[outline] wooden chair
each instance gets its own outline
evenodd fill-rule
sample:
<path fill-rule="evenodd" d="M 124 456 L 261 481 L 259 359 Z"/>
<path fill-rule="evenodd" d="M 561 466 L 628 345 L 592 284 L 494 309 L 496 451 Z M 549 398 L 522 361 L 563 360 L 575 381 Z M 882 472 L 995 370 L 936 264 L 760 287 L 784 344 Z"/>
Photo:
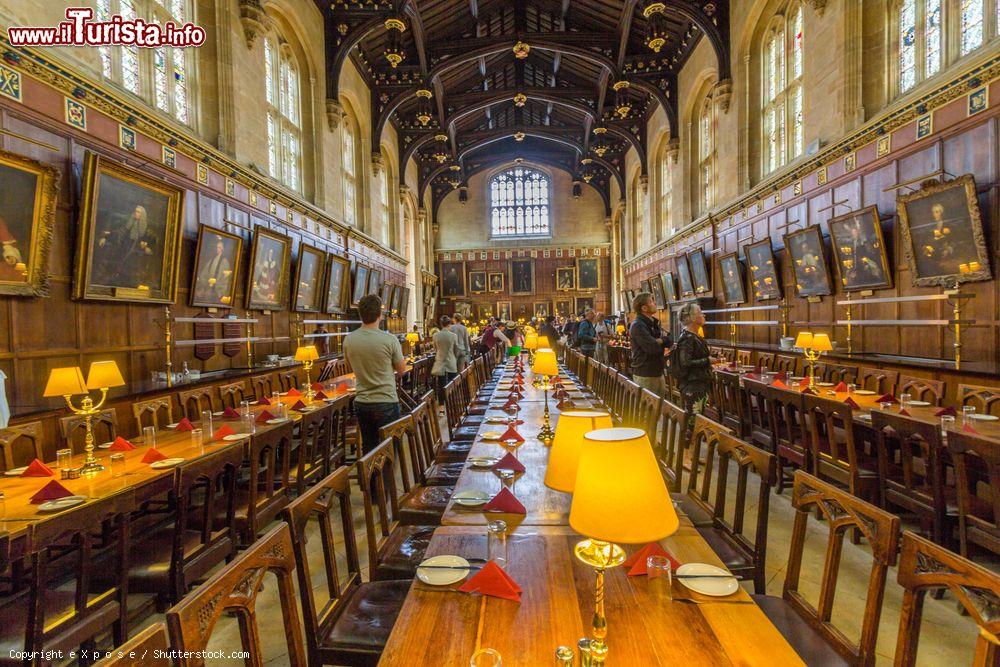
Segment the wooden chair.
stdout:
<path fill-rule="evenodd" d="M 213 397 L 213 389 L 210 385 L 197 388 L 178 392 L 177 397 L 180 410 L 180 415 L 187 418 L 192 421 L 196 421 L 201 419 L 201 413 L 206 410 L 217 411 L 216 402 Z"/>
<path fill-rule="evenodd" d="M 171 398 L 167 396 L 163 396 L 141 401 L 137 401 L 132 404 L 132 411 L 137 434 L 141 434 L 145 427 L 152 426 L 159 430 L 165 428 L 166 425 L 174 422 Z"/>
<path fill-rule="evenodd" d="M 426 465 L 420 445 L 420 438 L 411 413 L 380 428 L 380 438 L 392 440 L 396 460 L 399 462 L 399 469 L 402 487 L 402 493 L 398 501 L 400 512 L 399 517 L 401 525 L 440 525 L 442 516 L 454 490 L 452 486 L 436 485 L 428 485 L 425 476 Z"/>
<path fill-rule="evenodd" d="M 217 388 L 222 409 L 228 407 L 235 409 L 239 408 L 243 401 L 252 398 L 247 391 L 245 382 L 243 380 L 220 385 Z"/>
<path fill-rule="evenodd" d="M 846 384 L 856 383 L 858 372 L 858 368 L 854 366 L 826 363 L 826 371 L 824 375 L 824 380 L 836 384 L 843 382 Z"/>
<path fill-rule="evenodd" d="M 330 405 L 332 420 L 332 435 L 330 453 L 330 469 L 336 467 L 337 462 L 358 459 L 361 454 L 361 443 L 357 428 L 357 423 L 354 413 L 354 394 L 344 394 L 333 401 Z"/>
<path fill-rule="evenodd" d="M 774 370 L 780 373 L 784 373 L 788 376 L 794 375 L 796 370 L 798 360 L 796 356 L 776 355 Z"/>
<path fill-rule="evenodd" d="M 899 377 L 898 371 L 865 367 L 861 366 L 859 370 L 857 381 L 858 387 L 873 391 L 880 395 L 888 393 L 894 393 Z"/>
<path fill-rule="evenodd" d="M 736 349 L 736 363 L 740 366 L 750 366 L 752 362 L 752 350 L 744 350 Z"/>
<path fill-rule="evenodd" d="M 343 449 L 338 460 L 331 457 L 331 448 L 333 443 L 335 414 L 330 403 L 320 408 L 303 414 L 300 421 L 294 427 L 292 461 L 292 471 L 290 475 L 290 484 L 295 487 L 297 496 L 303 494 L 305 489 L 329 473 L 343 462 Z"/>
<path fill-rule="evenodd" d="M 754 380 L 744 377 L 743 389 L 745 394 L 746 421 L 745 430 L 746 439 L 753 444 L 767 451 L 774 451 L 773 438 L 773 430 L 771 422 L 769 409 L 764 390 L 767 385 L 761 381 Z"/>
<path fill-rule="evenodd" d="M 947 448 L 955 468 L 955 481 L 958 509 L 958 528 L 960 552 L 964 557 L 970 557 L 971 547 L 975 546 L 983 548 L 994 554 L 1000 555 L 1000 450 L 994 440 L 956 430 L 949 430 Z"/>
<path fill-rule="evenodd" d="M 933 405 L 939 405 L 945 394 L 945 382 L 942 380 L 935 380 L 903 375 L 899 381 L 899 394 L 910 393 L 912 400 L 924 400 L 929 402 Z"/>
<path fill-rule="evenodd" d="M 790 481 L 793 475 L 786 473 L 786 468 L 799 469 L 810 471 L 814 468 L 813 451 L 806 423 L 803 395 L 796 391 L 791 391 L 757 383 L 753 391 L 759 390 L 767 406 L 769 423 L 772 429 L 771 438 L 774 452 L 778 457 L 778 469 L 777 492 L 783 493 L 786 480 Z M 747 387 L 751 386 L 751 382 L 746 382 Z"/>
<path fill-rule="evenodd" d="M 634 423 L 642 388 L 627 376 L 622 374 L 618 376 L 619 388 L 619 418 L 622 424 L 629 424 Z"/>
<path fill-rule="evenodd" d="M 305 634 L 310 664 L 376 665 L 411 584 L 407 579 L 363 583 L 350 496 L 350 468 L 342 467 L 321 480 L 282 511 L 281 516 L 290 529 L 295 557 L 299 595 L 305 623 Z M 311 565 L 319 558 L 308 546 L 307 540 L 319 532 L 322 555 L 321 561 L 325 582 L 314 581 Z M 337 538 L 334 528 L 338 520 L 342 542 Z M 322 600 L 317 602 L 315 588 L 323 591 Z M 317 525 L 310 530 L 313 519 Z"/>
<path fill-rule="evenodd" d="M 267 525 L 272 522 L 289 501 L 290 477 L 290 455 L 294 426 L 291 421 L 257 434 L 250 439 L 247 455 L 249 462 L 247 483 L 239 485 L 235 495 L 234 525 L 241 545 L 248 545 L 254 542 Z"/>
<path fill-rule="evenodd" d="M 651 436 L 655 433 L 660 413 L 660 405 L 662 397 L 646 389 L 640 388 L 637 400 L 630 421 L 624 425 L 641 429 Z"/>
<path fill-rule="evenodd" d="M 721 414 L 721 423 L 744 439 L 748 439 L 750 435 L 750 422 L 747 416 L 748 410 L 746 400 L 747 395 L 740 385 L 740 376 L 734 373 L 718 372 L 714 374 L 715 394 Z"/>
<path fill-rule="evenodd" d="M 237 474 L 244 457 L 242 446 L 231 446 L 186 462 L 177 467 L 172 494 L 173 519 L 149 534 L 138 536 L 133 545 L 129 575 L 129 592 L 156 593 L 162 609 L 184 597 L 191 585 L 235 553 L 234 518 Z"/>
<path fill-rule="evenodd" d="M 927 592 L 947 589 L 955 596 L 962 608 L 979 626 L 973 665 L 984 666 L 1000 664 L 1000 616 L 996 611 L 1000 606 L 1000 575 L 913 533 L 903 532 L 897 581 L 904 589 L 894 664 L 899 667 L 911 667 L 916 664 L 923 613 L 923 606 Z"/>
<path fill-rule="evenodd" d="M 983 414 L 991 414 L 996 416 L 1000 416 L 1000 388 L 976 385 L 964 384 L 959 384 L 957 392 L 957 401 L 960 406 L 966 406 L 970 405 L 976 407 L 977 412 Z"/>
<path fill-rule="evenodd" d="M 952 489 L 947 488 L 947 453 L 939 425 L 925 422 L 887 411 L 872 410 L 872 424 L 876 437 L 880 493 L 883 509 L 900 508 L 917 517 L 929 537 L 937 543 L 950 548 L 955 548 L 954 530 L 958 520 L 958 508 Z"/>
<path fill-rule="evenodd" d="M 416 567 L 422 559 L 436 526 L 402 526 L 399 519 L 400 512 L 395 479 L 395 456 L 392 440 L 386 440 L 356 462 L 357 475 L 363 498 L 369 561 L 369 575 L 371 580 L 410 579 L 415 575 Z"/>
<path fill-rule="evenodd" d="M 800 471 L 794 477 L 792 502 L 796 511 L 782 597 L 755 595 L 754 600 L 807 665 L 830 665 L 845 662 L 852 665 L 872 666 L 876 661 L 875 651 L 888 568 L 895 563 L 899 536 L 899 518 Z M 844 539 L 846 531 L 861 531 L 872 554 L 872 562 L 859 642 L 854 643 L 831 622 Z M 818 605 L 814 607 L 799 590 L 799 580 L 803 565 L 804 546 L 809 518 L 814 512 L 820 515 L 828 533 L 825 561 L 820 568 L 819 563 L 808 563 L 807 567 L 822 577 Z"/>
<path fill-rule="evenodd" d="M 0 429 L 0 449 L 3 455 L 4 470 L 9 470 L 30 464 L 34 458 L 44 461 L 45 457 L 42 447 L 42 424 L 39 420 L 10 426 L 4 429 Z"/>
<path fill-rule="evenodd" d="M 677 476 L 677 469 L 683 465 L 682 459 L 686 448 L 684 438 L 687 416 L 683 409 L 670 401 L 665 400 L 660 403 L 660 425 L 657 438 L 652 442 L 661 471 L 673 492 L 681 491 L 681 481 Z"/>
<path fill-rule="evenodd" d="M 700 479 L 700 490 L 691 499 L 713 518 L 714 525 L 696 528 L 730 572 L 741 579 L 753 579 L 755 593 L 762 594 L 766 592 L 765 569 L 770 495 L 777 478 L 776 457 L 727 433 L 720 433 L 705 453 L 704 472 Z M 751 473 L 758 478 L 756 524 L 752 536 L 745 533 L 745 519 L 747 504 L 747 488 Z M 726 517 L 730 512 L 727 502 L 729 473 L 733 465 L 736 471 L 735 490 L 732 500 L 731 521 Z M 701 455 L 696 441 L 692 453 L 692 479 L 697 478 Z M 714 499 L 711 488 L 714 480 L 715 487 Z"/>
<path fill-rule="evenodd" d="M 177 651 L 194 653 L 205 651 L 218 620 L 224 615 L 234 615 L 239 621 L 242 650 L 248 652 L 247 665 L 262 665 L 264 661 L 261 640 L 262 636 L 272 639 L 284 635 L 289 653 L 282 661 L 294 667 L 306 667 L 308 663 L 297 607 L 293 571 L 296 565 L 289 526 L 282 523 L 270 531 L 236 559 L 213 576 L 168 612 L 166 618 L 174 647 Z M 283 625 L 277 633 L 272 627 L 261 632 L 256 612 L 257 595 L 262 590 L 268 571 L 276 575 Z M 182 657 L 178 663 L 183 667 L 201 665 L 205 660 L 194 657 Z"/>
<path fill-rule="evenodd" d="M 855 433 L 853 421 L 853 409 L 846 403 L 818 396 L 802 395 L 807 431 L 811 437 L 811 472 L 821 479 L 832 481 L 844 487 L 853 495 L 873 503 L 878 503 L 878 460 L 867 455 L 861 446 Z"/>
<path fill-rule="evenodd" d="M 684 512 L 695 526 L 712 526 L 714 522 L 711 509 L 712 500 L 709 495 L 709 485 L 699 483 L 700 477 L 711 477 L 711 461 L 721 435 L 730 432 L 724 426 L 700 414 L 695 416 L 690 443 L 686 443 L 686 450 L 675 462 L 674 476 L 678 482 L 677 487 L 681 488 L 682 475 L 685 468 L 689 470 L 686 493 L 670 493 L 676 506 Z M 701 465 L 703 453 L 705 458 L 705 465 Z"/>
<path fill-rule="evenodd" d="M 111 655 L 95 663 L 96 667 L 145 667 L 149 665 L 158 665 L 169 666 L 174 665 L 175 661 L 168 658 L 158 660 L 154 657 L 158 654 L 165 655 L 170 648 L 166 627 L 163 623 L 157 622 L 148 626 L 126 642 L 115 648 Z"/>
<path fill-rule="evenodd" d="M 437 417 L 436 402 L 431 392 L 424 397 L 422 402 L 410 415 L 413 421 L 417 436 L 420 454 L 420 462 L 423 467 L 424 483 L 433 486 L 454 486 L 465 467 L 465 461 L 438 462 L 437 457 L 443 446 L 439 423 Z"/>
<path fill-rule="evenodd" d="M 286 392 L 294 388 L 298 388 L 303 382 L 300 378 L 300 371 L 297 369 L 278 372 L 278 380 L 282 392 Z"/>
<path fill-rule="evenodd" d="M 272 373 L 256 376 L 252 379 L 252 386 L 254 391 L 254 395 L 257 399 L 264 397 L 270 398 L 273 394 L 279 390 L 280 385 L 276 375 Z"/>
<path fill-rule="evenodd" d="M 123 643 L 127 636 L 126 574 L 128 569 L 129 515 L 134 510 L 132 493 L 121 493 L 97 499 L 31 526 L 28 551 L 25 557 L 28 585 L 26 594 L 6 599 L 0 607 L 0 645 L 27 652 L 58 651 L 67 652 L 94 648 L 97 636 L 111 631 L 115 646 Z M 24 664 L 47 665 L 48 659 L 25 659 Z M 99 579 L 93 575 L 103 570 L 108 576 Z M 99 569 L 95 562 L 99 554 L 104 557 Z M 102 543 L 109 545 L 102 555 Z"/>
<path fill-rule="evenodd" d="M 756 365 L 763 370 L 774 370 L 775 366 L 775 354 L 770 352 L 757 352 L 757 361 Z"/>
<path fill-rule="evenodd" d="M 83 452 L 85 447 L 86 419 L 83 415 L 74 415 L 59 418 L 60 433 L 65 447 L 72 449 L 75 454 Z M 117 426 L 116 413 L 114 409 L 102 410 L 91 418 L 92 428 L 95 445 L 115 440 L 117 436 Z"/>

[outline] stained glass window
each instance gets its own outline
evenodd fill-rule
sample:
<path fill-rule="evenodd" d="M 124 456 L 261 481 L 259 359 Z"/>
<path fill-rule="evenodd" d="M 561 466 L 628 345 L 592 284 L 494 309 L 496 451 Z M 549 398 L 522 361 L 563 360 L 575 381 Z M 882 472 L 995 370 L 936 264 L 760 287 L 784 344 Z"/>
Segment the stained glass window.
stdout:
<path fill-rule="evenodd" d="M 762 101 L 763 163 L 765 174 L 774 171 L 802 153 L 803 147 L 802 103 L 803 97 L 801 82 L 804 65 L 804 43 L 802 7 L 797 1 L 787 7 L 787 14 L 775 17 L 765 39 L 763 51 L 763 97 Z"/>
<path fill-rule="evenodd" d="M 264 40 L 265 94 L 267 114 L 268 167 L 271 176 L 295 190 L 301 190 L 300 164 L 301 160 L 301 129 L 299 125 L 300 111 L 298 72 L 293 55 L 287 46 L 279 46 L 275 37 L 269 36 Z"/>
<path fill-rule="evenodd" d="M 961 0 L 961 54 L 964 55 L 978 48 L 982 45 L 984 37 L 984 0 Z"/>
<path fill-rule="evenodd" d="M 546 236 L 550 234 L 549 205 L 549 177 L 543 173 L 526 167 L 518 167 L 497 173 L 491 180 L 489 188 L 491 232 L 491 237 L 509 237 Z"/>
<path fill-rule="evenodd" d="M 926 0 L 924 25 L 925 39 L 925 76 L 930 76 L 934 74 L 940 69 L 941 63 L 942 32 L 941 19 L 941 0 Z"/>
<path fill-rule="evenodd" d="M 701 106 L 698 125 L 699 137 L 699 181 L 702 192 L 701 199 L 701 213 L 706 213 L 714 203 L 714 163 L 715 155 L 714 132 L 714 117 L 711 98 L 707 95 Z"/>
<path fill-rule="evenodd" d="M 356 197 L 357 187 L 355 148 L 355 140 L 353 120 L 348 118 L 342 124 L 343 128 L 342 139 L 342 167 L 344 183 L 345 215 L 345 222 L 350 225 L 357 225 Z"/>
<path fill-rule="evenodd" d="M 900 87 L 901 91 L 906 91 L 915 85 L 916 81 L 916 0 L 903 0 L 900 6 L 899 15 L 899 53 Z"/>
<path fill-rule="evenodd" d="M 122 78 L 122 87 L 135 94 L 140 94 L 139 54 L 137 46 L 121 46 L 120 51 Z M 136 17 L 136 11 L 133 0 L 119 0 L 119 13 L 124 21 L 134 21 Z"/>

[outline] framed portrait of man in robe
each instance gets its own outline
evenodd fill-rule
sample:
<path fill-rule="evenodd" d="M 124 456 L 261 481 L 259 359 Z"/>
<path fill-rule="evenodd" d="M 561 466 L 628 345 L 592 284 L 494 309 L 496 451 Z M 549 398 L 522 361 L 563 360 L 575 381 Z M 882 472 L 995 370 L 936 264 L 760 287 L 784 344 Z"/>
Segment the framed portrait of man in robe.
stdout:
<path fill-rule="evenodd" d="M 191 307 L 226 308 L 233 308 L 238 285 L 239 269 L 242 257 L 243 240 L 240 236 L 202 224 L 199 227 L 190 297 Z"/>
<path fill-rule="evenodd" d="M 326 253 L 316 248 L 301 243 L 296 271 L 296 278 L 293 301 L 295 312 L 320 312 L 322 291 L 325 268 Z"/>
<path fill-rule="evenodd" d="M 251 258 L 246 304 L 247 309 L 267 311 L 285 309 L 287 302 L 291 245 L 291 239 L 287 236 L 263 227 L 258 227 L 255 234 Z"/>
<path fill-rule="evenodd" d="M 879 219 L 877 207 L 873 206 L 862 210 L 856 211 L 831 219 L 828 224 L 830 233 L 834 259 L 841 285 L 845 292 L 892 287 L 892 276 L 889 266 L 885 244 Z"/>
<path fill-rule="evenodd" d="M 331 253 L 328 257 L 326 281 L 326 289 L 325 312 L 329 314 L 336 314 L 343 313 L 345 308 L 344 302 L 347 290 L 348 278 L 350 274 L 350 265 L 349 260 Z"/>
<path fill-rule="evenodd" d="M 0 294 L 40 297 L 49 295 L 48 257 L 51 244 L 58 191 L 59 170 L 33 159 L 0 149 Z"/>
<path fill-rule="evenodd" d="M 440 274 L 441 296 L 445 298 L 454 298 L 465 297 L 466 293 L 465 268 L 465 263 L 460 261 L 454 262 L 440 262 L 439 266 Z"/>
<path fill-rule="evenodd" d="M 782 298 L 782 290 L 779 273 L 770 239 L 766 239 L 745 246 L 745 254 L 749 269 L 750 283 L 755 301 L 763 301 Z"/>
<path fill-rule="evenodd" d="M 510 272 L 510 293 L 513 295 L 529 295 L 534 294 L 534 263 L 532 259 L 519 259 L 511 261 Z"/>
<path fill-rule="evenodd" d="M 799 297 L 820 296 L 832 294 L 831 283 L 827 267 L 822 233 L 818 224 L 784 235 L 786 249 L 792 264 L 793 273 L 796 283 L 796 292 Z"/>

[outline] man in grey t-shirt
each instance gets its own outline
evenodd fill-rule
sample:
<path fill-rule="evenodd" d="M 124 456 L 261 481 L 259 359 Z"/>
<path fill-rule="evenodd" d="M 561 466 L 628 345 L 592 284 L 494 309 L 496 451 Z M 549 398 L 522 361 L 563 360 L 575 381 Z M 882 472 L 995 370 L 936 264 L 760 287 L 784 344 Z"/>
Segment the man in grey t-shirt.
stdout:
<path fill-rule="evenodd" d="M 359 300 L 358 309 L 363 326 L 348 334 L 344 339 L 344 353 L 356 376 L 355 406 L 364 453 L 368 453 L 379 444 L 379 428 L 400 418 L 400 408 L 396 385 L 396 376 L 406 371 L 406 364 L 398 338 L 378 328 L 382 315 L 382 303 L 378 295 L 368 295 Z"/>

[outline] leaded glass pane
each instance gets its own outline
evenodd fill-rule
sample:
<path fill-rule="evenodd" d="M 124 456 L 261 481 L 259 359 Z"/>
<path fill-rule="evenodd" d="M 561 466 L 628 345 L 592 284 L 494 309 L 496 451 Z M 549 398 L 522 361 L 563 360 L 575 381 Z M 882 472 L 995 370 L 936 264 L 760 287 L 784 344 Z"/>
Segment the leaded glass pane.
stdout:
<path fill-rule="evenodd" d="M 498 173 L 490 182 L 491 232 L 493 236 L 533 236 L 549 234 L 549 223 L 548 194 L 549 182 L 547 176 L 534 170 L 522 168 L 517 168 Z"/>
<path fill-rule="evenodd" d="M 936 73 L 940 69 L 941 63 L 941 0 L 926 0 L 924 28 L 925 36 L 925 76 L 930 76 Z"/>
<path fill-rule="evenodd" d="M 961 54 L 964 55 L 978 48 L 983 43 L 984 31 L 984 0 L 961 0 Z"/>

